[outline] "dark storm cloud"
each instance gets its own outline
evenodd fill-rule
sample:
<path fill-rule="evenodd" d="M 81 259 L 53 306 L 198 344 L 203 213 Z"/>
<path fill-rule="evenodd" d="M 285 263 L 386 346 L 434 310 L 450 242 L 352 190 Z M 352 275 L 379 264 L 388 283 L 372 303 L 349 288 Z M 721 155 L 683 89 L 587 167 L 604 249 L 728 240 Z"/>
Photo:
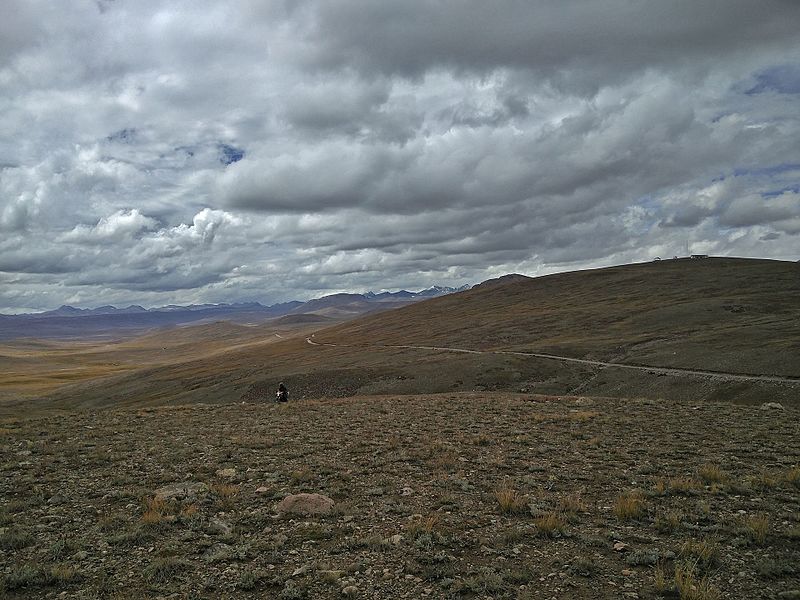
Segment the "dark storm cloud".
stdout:
<path fill-rule="evenodd" d="M 698 2 L 692 1 L 631 3 L 624 0 L 549 0 L 541 2 L 507 1 L 489 3 L 478 0 L 421 0 L 398 3 L 378 3 L 367 0 L 349 0 L 333 3 L 305 3 L 304 19 L 294 22 L 308 45 L 304 58 L 315 66 L 329 68 L 356 68 L 368 74 L 376 73 L 420 77 L 433 67 L 476 72 L 490 72 L 498 68 L 529 69 L 558 81 L 572 81 L 574 73 L 598 86 L 643 69 L 695 62 L 706 64 L 709 57 L 752 51 L 753 47 L 779 45 L 782 40 L 794 41 L 800 10 L 798 3 L 776 0 L 756 4 L 747 0 Z"/>

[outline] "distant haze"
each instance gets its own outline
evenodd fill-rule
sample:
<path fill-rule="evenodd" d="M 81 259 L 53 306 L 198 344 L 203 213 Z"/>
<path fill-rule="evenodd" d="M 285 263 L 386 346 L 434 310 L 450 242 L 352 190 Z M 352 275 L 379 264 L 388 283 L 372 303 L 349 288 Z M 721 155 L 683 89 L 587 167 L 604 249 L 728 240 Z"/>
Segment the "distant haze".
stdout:
<path fill-rule="evenodd" d="M 533 275 L 692 253 L 799 259 L 800 251 L 800 2 L 772 0 L 684 1 L 570 0 L 521 2 L 508 0 L 305 1 L 5 0 L 0 25 L 0 313 L 53 309 L 58 306 L 153 305 L 255 301 L 268 304 L 335 293 L 424 288 L 432 284 L 456 287 L 508 273 Z"/>

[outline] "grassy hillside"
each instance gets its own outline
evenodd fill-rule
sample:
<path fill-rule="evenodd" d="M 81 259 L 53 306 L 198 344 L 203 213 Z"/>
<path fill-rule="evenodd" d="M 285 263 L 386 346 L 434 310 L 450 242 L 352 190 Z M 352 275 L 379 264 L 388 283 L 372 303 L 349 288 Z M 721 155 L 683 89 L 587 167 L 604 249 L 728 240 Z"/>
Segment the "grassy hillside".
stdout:
<path fill-rule="evenodd" d="M 703 260 L 671 260 L 547 276 L 489 288 L 479 288 L 410 307 L 349 322 L 319 334 L 318 340 L 357 344 L 364 343 L 439 345 L 485 350 L 490 349 L 517 350 L 654 365 L 750 373 L 800 376 L 800 265 L 788 262 L 740 259 L 711 258 Z"/>
<path fill-rule="evenodd" d="M 469 354 L 390 347 L 400 345 L 446 346 L 478 350 L 516 350 L 631 364 L 800 377 L 800 264 L 775 261 L 730 259 L 664 261 L 525 279 L 516 278 L 332 326 L 307 317 L 251 328 L 218 325 L 174 330 L 107 347 L 61 347 L 57 353 L 34 348 L 24 357 L 0 350 L 0 361 L 14 377 L 29 377 L 31 387 L 6 390 L 0 411 L 64 408 L 253 401 L 271 398 L 278 381 L 285 380 L 295 398 L 345 397 L 360 394 L 409 394 L 494 390 L 549 394 L 580 394 L 622 397 L 798 403 L 800 384 L 742 382 L 628 371 L 535 358 L 492 354 Z M 339 346 L 311 346 L 304 339 L 313 333 L 316 341 Z M 73 367 L 78 370 L 72 383 L 64 384 Z"/>

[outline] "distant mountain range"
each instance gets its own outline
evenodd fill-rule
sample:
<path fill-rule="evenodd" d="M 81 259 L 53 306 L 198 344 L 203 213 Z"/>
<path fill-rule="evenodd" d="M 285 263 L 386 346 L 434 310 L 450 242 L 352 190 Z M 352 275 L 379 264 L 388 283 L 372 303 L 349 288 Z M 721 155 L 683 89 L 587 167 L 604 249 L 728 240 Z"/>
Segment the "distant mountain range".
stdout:
<path fill-rule="evenodd" d="M 459 288 L 436 286 L 417 292 L 406 291 L 357 294 L 333 294 L 305 302 L 293 301 L 266 306 L 256 302 L 211 304 L 173 305 L 147 309 L 135 304 L 121 308 L 109 305 L 93 308 L 80 308 L 64 305 L 55 310 L 17 315 L 0 315 L 0 340 L 20 338 L 62 338 L 112 336 L 119 333 L 206 321 L 227 320 L 240 323 L 254 323 L 289 315 L 312 314 L 335 319 L 349 318 L 357 315 L 399 307 L 408 303 L 467 290 L 470 286 L 466 285 Z"/>

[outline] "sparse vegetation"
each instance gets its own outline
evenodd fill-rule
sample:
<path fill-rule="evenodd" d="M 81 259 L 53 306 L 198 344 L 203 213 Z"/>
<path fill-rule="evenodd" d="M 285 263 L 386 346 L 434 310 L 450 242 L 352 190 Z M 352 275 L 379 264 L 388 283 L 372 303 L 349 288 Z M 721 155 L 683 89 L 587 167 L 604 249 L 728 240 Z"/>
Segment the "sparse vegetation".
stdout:
<path fill-rule="evenodd" d="M 758 545 L 762 545 L 765 543 L 769 529 L 769 518 L 766 514 L 750 515 L 742 519 L 742 525 L 745 535 L 753 542 Z"/>
<path fill-rule="evenodd" d="M 676 510 L 668 510 L 661 513 L 657 514 L 654 523 L 656 530 L 662 533 L 672 533 L 679 529 L 684 518 L 683 512 Z"/>
<path fill-rule="evenodd" d="M 715 421 L 696 419 L 692 403 L 653 406 L 645 401 L 591 400 L 596 417 L 580 423 L 565 417 L 588 399 L 478 394 L 470 393 L 418 397 L 379 397 L 292 403 L 284 407 L 246 405 L 103 412 L 20 422 L 2 443 L 31 453 L 4 469 L 0 484 L 8 522 L 1 531 L 9 550 L 0 549 L 3 584 L 10 597 L 150 597 L 331 597 L 530 598 L 558 596 L 597 597 L 629 589 L 643 597 L 660 589 L 664 597 L 711 598 L 733 578 L 739 596 L 758 598 L 767 584 L 781 590 L 800 585 L 794 565 L 794 488 L 785 468 L 800 440 L 795 428 L 763 411 L 730 405 L 714 405 Z M 301 492 L 328 494 L 336 503 L 329 514 L 277 516 L 275 506 L 285 496 Z M 729 490 L 763 470 L 770 470 L 778 484 L 737 497 Z M 705 464 L 725 465 L 724 493 L 718 493 L 700 477 Z M 696 482 L 691 493 L 672 493 L 669 482 L 682 477 Z M 770 436 L 770 452 L 747 453 L 752 442 Z M 766 517 L 767 533 L 761 538 L 748 517 Z M 86 456 L 96 448 L 117 458 L 109 464 Z M 435 466 L 443 454 L 457 457 L 451 470 Z M 266 452 L 253 442 L 268 435 L 277 442 Z M 664 422 L 680 424 L 680 436 L 664 429 Z M 187 486 L 178 496 L 164 495 L 163 489 Z M 297 471 L 313 474 L 305 482 L 291 476 Z M 388 448 L 392 430 L 405 432 Z M 492 441 L 484 445 L 474 441 L 481 434 Z M 655 490 L 661 476 L 664 493 Z"/>
<path fill-rule="evenodd" d="M 698 571 L 705 572 L 717 564 L 719 557 L 719 545 L 716 541 L 705 540 L 687 540 L 681 547 L 680 552 L 680 556 L 692 561 Z"/>
<path fill-rule="evenodd" d="M 565 517 L 561 514 L 556 512 L 550 512 L 534 518 L 533 522 L 535 526 L 537 535 L 547 538 L 554 538 L 560 536 L 564 531 L 567 525 Z"/>
<path fill-rule="evenodd" d="M 13 527 L 1 532 L 0 533 L 0 549 L 7 551 L 12 551 L 21 549 L 34 543 L 34 538 L 29 532 L 21 528 Z"/>
<path fill-rule="evenodd" d="M 787 483 L 795 487 L 800 487 L 800 467 L 793 467 L 786 472 L 784 479 Z"/>
<path fill-rule="evenodd" d="M 690 562 L 684 562 L 676 565 L 674 575 L 675 587 L 681 600 L 717 600 L 720 596 L 719 590 L 713 585 L 707 576 L 699 576 L 697 572 L 697 564 Z"/>
<path fill-rule="evenodd" d="M 633 490 L 619 495 L 616 499 L 613 506 L 613 513 L 619 520 L 624 521 L 636 520 L 643 516 L 646 512 L 646 507 L 643 493 L 639 490 Z"/>
<path fill-rule="evenodd" d="M 704 483 L 709 484 L 724 483 L 728 479 L 726 474 L 721 469 L 718 465 L 712 464 L 709 463 L 701 466 L 698 472 L 698 474 Z"/>
<path fill-rule="evenodd" d="M 499 506 L 500 511 L 504 514 L 518 514 L 527 511 L 527 505 L 525 497 L 516 490 L 509 486 L 509 484 L 505 484 L 495 490 L 495 497 Z"/>
<path fill-rule="evenodd" d="M 697 493 L 700 488 L 702 487 L 699 481 L 690 477 L 677 477 L 669 480 L 667 487 L 668 492 L 672 494 L 685 495 L 691 495 Z"/>
<path fill-rule="evenodd" d="M 164 584 L 168 583 L 180 573 L 190 568 L 190 564 L 186 561 L 175 557 L 156 557 L 144 570 L 144 578 L 151 583 L 160 584 Z"/>

